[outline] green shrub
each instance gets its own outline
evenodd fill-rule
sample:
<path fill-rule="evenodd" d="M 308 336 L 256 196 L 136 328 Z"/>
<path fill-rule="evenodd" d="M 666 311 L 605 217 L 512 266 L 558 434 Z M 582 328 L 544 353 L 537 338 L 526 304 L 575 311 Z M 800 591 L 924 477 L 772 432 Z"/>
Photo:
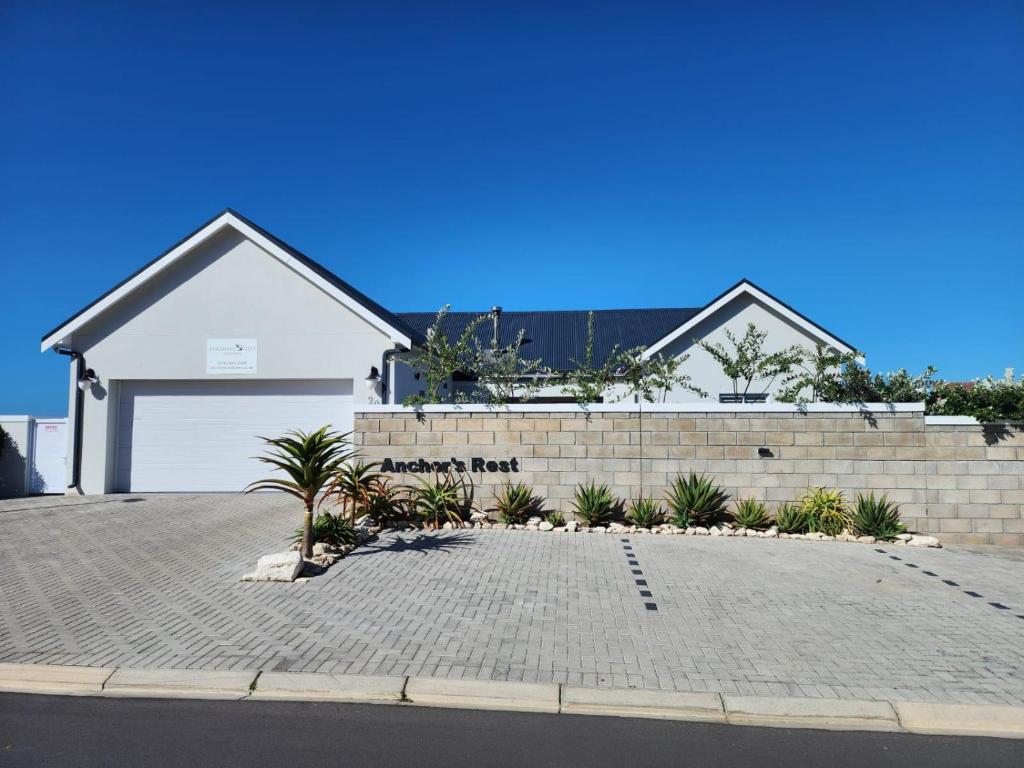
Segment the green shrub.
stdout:
<path fill-rule="evenodd" d="M 736 510 L 733 514 L 733 519 L 739 527 L 758 530 L 767 528 L 770 523 L 770 517 L 767 506 L 763 502 L 753 498 L 745 498 L 738 501 Z"/>
<path fill-rule="evenodd" d="M 631 503 L 626 517 L 636 526 L 642 528 L 650 528 L 661 523 L 664 518 L 664 510 L 661 505 L 656 499 L 640 497 Z"/>
<path fill-rule="evenodd" d="M 617 510 L 619 503 L 606 484 L 597 485 L 593 480 L 588 485 L 578 484 L 575 493 L 574 498 L 571 503 L 577 516 L 584 525 L 593 526 L 609 522 L 613 517 Z"/>
<path fill-rule="evenodd" d="M 461 523 L 464 509 L 469 505 L 464 481 L 450 473 L 444 475 L 438 474 L 432 478 L 416 477 L 419 485 L 411 488 L 409 492 L 411 504 L 416 513 L 422 518 L 426 527 L 439 528 L 446 522 Z"/>
<path fill-rule="evenodd" d="M 1024 377 L 1014 379 L 1012 369 L 1008 369 L 1002 380 L 996 380 L 990 377 L 965 384 L 940 382 L 929 394 L 926 413 L 942 415 L 963 415 L 972 416 L 983 422 L 1024 421 Z"/>
<path fill-rule="evenodd" d="M 873 492 L 866 496 L 858 494 L 852 515 L 852 522 L 853 530 L 859 535 L 872 536 L 880 540 L 892 540 L 897 535 L 905 532 L 906 528 L 900 521 L 899 506 L 890 500 L 884 495 L 880 498 L 876 499 Z"/>
<path fill-rule="evenodd" d="M 347 545 L 355 545 L 357 538 L 356 530 L 349 520 L 340 515 L 333 515 L 324 511 L 313 520 L 311 544 L 324 543 L 332 547 L 338 548 Z M 291 539 L 292 543 L 301 542 L 303 537 L 303 528 L 297 528 Z"/>
<path fill-rule="evenodd" d="M 795 534 L 807 533 L 808 527 L 807 515 L 802 507 L 792 503 L 787 502 L 779 505 L 776 515 L 775 522 L 780 533 Z"/>
<path fill-rule="evenodd" d="M 724 513 L 728 496 L 721 487 L 716 485 L 710 477 L 691 472 L 688 477 L 677 475 L 669 487 L 666 498 L 667 503 L 673 514 L 673 524 L 682 527 L 688 527 L 692 525 L 706 525 L 713 522 Z"/>
<path fill-rule="evenodd" d="M 554 527 L 562 527 L 566 525 L 565 515 L 560 511 L 555 510 L 548 513 L 545 517 L 546 521 Z"/>
<path fill-rule="evenodd" d="M 807 491 L 801 500 L 801 504 L 807 519 L 808 529 L 812 532 L 819 532 L 831 536 L 839 535 L 845 530 L 851 527 L 850 514 L 841 490 L 818 487 Z"/>
<path fill-rule="evenodd" d="M 537 504 L 532 487 L 522 482 L 505 484 L 496 498 L 495 505 L 501 522 L 507 524 L 521 524 L 525 522 L 531 511 L 536 510 Z"/>

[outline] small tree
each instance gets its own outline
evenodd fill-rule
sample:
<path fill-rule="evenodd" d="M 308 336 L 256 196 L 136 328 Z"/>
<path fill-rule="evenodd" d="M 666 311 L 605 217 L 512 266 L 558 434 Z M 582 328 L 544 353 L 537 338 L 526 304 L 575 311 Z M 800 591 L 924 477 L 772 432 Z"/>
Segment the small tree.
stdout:
<path fill-rule="evenodd" d="M 747 395 L 755 384 L 766 382 L 760 393 L 766 392 L 777 377 L 791 371 L 792 367 L 803 359 L 804 351 L 798 346 L 794 345 L 773 353 L 764 352 L 764 345 L 768 332 L 759 330 L 753 323 L 748 323 L 743 339 L 737 339 L 729 329 L 725 329 L 725 335 L 732 348 L 728 350 L 719 342 L 712 343 L 700 338 L 693 341 L 718 362 L 726 376 L 732 380 L 734 394 Z"/>
<path fill-rule="evenodd" d="M 305 508 L 302 533 L 301 552 L 304 558 L 312 557 L 312 537 L 313 511 L 320 493 L 336 474 L 343 464 L 356 455 L 350 448 L 349 435 L 331 431 L 330 426 L 325 426 L 311 433 L 306 433 L 300 430 L 289 431 L 284 436 L 275 438 L 260 437 L 269 448 L 265 455 L 256 458 L 283 471 L 287 477 L 269 478 L 253 482 L 243 492 L 248 493 L 260 490 L 275 490 L 284 492 L 301 500 Z"/>
<path fill-rule="evenodd" d="M 856 353 L 845 353 L 818 343 L 814 352 L 805 351 L 802 359 L 797 362 L 797 370 L 790 372 L 782 381 L 782 389 L 776 397 L 778 401 L 794 403 L 818 402 L 825 392 L 834 391 L 842 378 L 843 372 L 847 367 L 856 365 Z"/>
<path fill-rule="evenodd" d="M 445 321 L 450 311 L 450 305 L 446 304 L 439 310 L 431 327 L 427 330 L 425 343 L 403 356 L 396 356 L 396 361 L 413 369 L 423 381 L 424 389 L 418 394 L 403 398 L 403 405 L 419 405 L 427 403 L 441 403 L 446 399 L 443 392 L 454 374 L 466 371 L 471 368 L 474 355 L 473 346 L 477 329 L 486 318 L 485 314 L 474 318 L 453 343 L 444 329 Z"/>
<path fill-rule="evenodd" d="M 561 392 L 572 397 L 580 405 L 597 402 L 614 382 L 621 365 L 621 358 L 618 344 L 613 348 L 602 364 L 598 365 L 595 360 L 594 341 L 594 312 L 589 312 L 588 317 L 584 356 L 582 362 L 572 358 L 573 369 L 566 372 Z"/>
<path fill-rule="evenodd" d="M 549 371 L 541 365 L 542 359 L 526 359 L 521 356 L 521 350 L 525 342 L 525 330 L 520 330 L 514 340 L 506 346 L 499 346 L 493 342 L 484 346 L 478 339 L 474 339 L 472 358 L 468 369 L 475 379 L 477 386 L 471 397 L 478 401 L 498 405 L 506 404 L 514 401 L 525 402 L 534 398 L 541 387 L 538 377 L 549 375 Z"/>
<path fill-rule="evenodd" d="M 623 353 L 620 358 L 620 379 L 626 384 L 628 393 L 646 402 L 664 402 L 667 392 L 673 389 L 684 389 L 695 393 L 702 397 L 706 397 L 708 393 L 693 385 L 689 375 L 680 373 L 679 368 L 689 357 L 688 353 L 678 357 L 664 357 L 659 353 L 648 359 L 641 359 L 642 347 Z"/>

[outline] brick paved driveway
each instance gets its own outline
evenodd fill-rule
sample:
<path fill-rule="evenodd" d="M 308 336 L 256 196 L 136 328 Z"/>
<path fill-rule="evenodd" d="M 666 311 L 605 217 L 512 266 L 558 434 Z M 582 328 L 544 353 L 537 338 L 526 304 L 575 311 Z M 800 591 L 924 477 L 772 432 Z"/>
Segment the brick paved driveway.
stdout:
<path fill-rule="evenodd" d="M 33 499 L 0 501 L 0 661 L 151 667 L 242 668 L 552 681 L 595 686 L 623 686 L 823 697 L 879 698 L 1024 704 L 1024 553 L 945 551 L 797 541 L 483 531 L 391 535 L 359 550 L 322 576 L 303 584 L 250 584 L 237 581 L 259 555 L 279 549 L 299 516 L 281 496 L 189 496 L 168 495 Z"/>

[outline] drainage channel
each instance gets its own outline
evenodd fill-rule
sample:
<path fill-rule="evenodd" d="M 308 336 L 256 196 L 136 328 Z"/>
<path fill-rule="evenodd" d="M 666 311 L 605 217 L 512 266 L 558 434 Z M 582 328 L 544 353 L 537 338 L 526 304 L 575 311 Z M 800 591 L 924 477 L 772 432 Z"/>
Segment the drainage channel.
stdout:
<path fill-rule="evenodd" d="M 930 570 L 921 569 L 919 565 L 906 561 L 900 557 L 895 555 L 889 554 L 887 550 L 877 548 L 873 551 L 887 556 L 890 560 L 902 562 L 907 567 L 917 570 L 921 573 L 930 577 L 939 578 L 942 583 L 952 587 L 960 588 L 961 584 L 950 579 L 941 578 L 938 574 Z M 987 604 L 997 610 L 1004 611 L 1012 610 L 1009 606 L 997 601 L 992 601 Z M 984 599 L 983 595 L 975 591 L 966 589 L 961 589 L 962 593 L 970 597 Z M 1019 614 L 1013 614 L 1018 618 L 1024 620 L 1024 613 Z"/>
<path fill-rule="evenodd" d="M 645 600 L 644 604 L 646 609 L 652 611 L 657 611 L 658 607 L 656 603 L 653 599 L 653 594 L 644 575 L 632 545 L 628 538 L 620 539 L 635 582 L 639 589 L 639 594 Z"/>

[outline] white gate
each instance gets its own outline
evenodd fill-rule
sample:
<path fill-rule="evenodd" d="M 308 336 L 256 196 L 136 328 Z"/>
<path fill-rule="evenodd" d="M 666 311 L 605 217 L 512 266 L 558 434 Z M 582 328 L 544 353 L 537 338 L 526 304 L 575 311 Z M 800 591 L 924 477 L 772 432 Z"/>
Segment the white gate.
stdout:
<path fill-rule="evenodd" d="M 29 491 L 33 494 L 45 494 L 64 493 L 66 485 L 67 424 L 66 417 L 52 419 L 34 419 L 29 485 Z"/>

